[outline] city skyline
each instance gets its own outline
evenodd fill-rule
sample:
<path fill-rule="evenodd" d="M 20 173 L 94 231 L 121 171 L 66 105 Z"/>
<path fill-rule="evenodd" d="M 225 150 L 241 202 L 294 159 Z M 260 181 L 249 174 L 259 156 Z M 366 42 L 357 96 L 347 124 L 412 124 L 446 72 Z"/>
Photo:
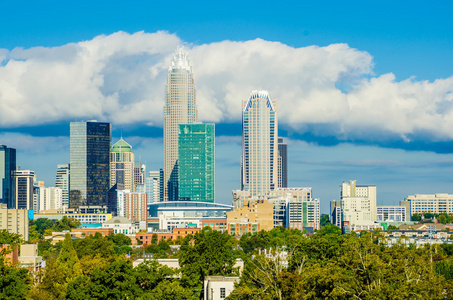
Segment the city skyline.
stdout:
<path fill-rule="evenodd" d="M 234 12 L 229 9 L 210 17 L 192 8 L 176 9 L 174 18 L 159 18 L 154 11 L 165 10 L 165 3 L 158 7 L 143 6 L 142 13 L 128 7 L 124 16 L 115 5 L 102 4 L 109 13 L 101 17 L 110 22 L 99 22 L 92 6 L 82 1 L 80 7 L 88 8 L 86 21 L 79 20 L 80 14 L 69 15 L 59 6 L 45 12 L 45 8 L 30 7 L 18 10 L 13 3 L 5 3 L 5 10 L 13 11 L 0 22 L 12 29 L 0 32 L 0 143 L 17 150 L 17 165 L 34 171 L 48 186 L 53 185 L 58 164 L 69 163 L 69 121 L 94 119 L 113 123 L 113 140 L 119 139 L 121 130 L 149 171 L 162 168 L 162 108 L 166 70 L 176 47 L 184 43 L 194 67 L 200 121 L 216 123 L 217 174 L 216 191 L 217 203 L 231 203 L 231 191 L 240 187 L 241 102 L 251 90 L 266 89 L 279 101 L 279 133 L 288 143 L 288 187 L 313 187 L 313 196 L 321 199 L 322 213 L 328 212 L 328 201 L 339 198 L 341 181 L 355 180 L 366 185 L 377 185 L 377 204 L 396 204 L 406 196 L 418 193 L 452 193 L 450 186 L 453 169 L 453 135 L 450 111 L 453 87 L 451 50 L 453 41 L 446 6 L 425 3 L 403 2 L 367 7 L 358 2 L 353 5 L 330 3 L 327 8 L 299 3 L 292 8 L 245 5 L 244 11 Z M 42 14 L 62 23 L 57 31 L 51 21 L 39 19 Z M 16 11 L 21 11 L 33 28 L 20 24 L 25 17 L 18 17 Z M 246 12 L 247 8 L 258 10 L 256 14 Z M 154 16 L 151 22 L 145 22 L 145 16 Z"/>

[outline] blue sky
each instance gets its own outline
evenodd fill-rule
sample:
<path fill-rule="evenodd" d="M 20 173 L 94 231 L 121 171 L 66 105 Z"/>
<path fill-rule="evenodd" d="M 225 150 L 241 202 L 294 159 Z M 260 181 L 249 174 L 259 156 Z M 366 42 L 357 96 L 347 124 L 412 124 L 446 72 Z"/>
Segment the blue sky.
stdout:
<path fill-rule="evenodd" d="M 320 197 L 322 211 L 327 213 L 329 200 L 338 199 L 340 182 L 356 178 L 359 184 L 377 184 L 378 204 L 395 204 L 409 194 L 444 192 L 453 193 L 451 182 L 453 155 L 452 107 L 453 97 L 453 27 L 451 23 L 452 3 L 448 1 L 381 1 L 377 2 L 347 1 L 287 2 L 281 5 L 270 1 L 182 2 L 56 1 L 10 1 L 1 3 L 0 37 L 0 143 L 17 148 L 19 163 L 23 169 L 33 169 L 47 185 L 53 184 L 57 164 L 69 162 L 69 121 L 95 118 L 113 123 L 114 143 L 122 132 L 151 170 L 160 168 L 162 163 L 161 119 L 166 67 L 176 44 L 185 44 L 193 63 L 201 121 L 217 123 L 217 200 L 227 204 L 231 198 L 231 190 L 239 187 L 240 134 L 240 104 L 252 89 L 268 89 L 272 97 L 279 98 L 280 133 L 289 139 L 289 182 L 291 186 L 312 186 L 315 197 Z"/>

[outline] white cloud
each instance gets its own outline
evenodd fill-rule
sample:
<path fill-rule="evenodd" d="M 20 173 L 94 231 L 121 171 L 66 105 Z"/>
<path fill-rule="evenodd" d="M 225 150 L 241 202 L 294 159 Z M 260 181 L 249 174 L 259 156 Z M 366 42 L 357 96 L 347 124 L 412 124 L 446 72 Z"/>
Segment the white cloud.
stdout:
<path fill-rule="evenodd" d="M 433 140 L 448 140 L 453 138 L 453 76 L 432 82 L 409 79 L 397 83 L 392 73 L 374 77 L 372 57 L 369 53 L 351 48 L 345 44 L 334 44 L 324 47 L 313 46 L 296 48 L 277 42 L 271 42 L 258 39 L 244 42 L 226 41 L 189 47 L 189 54 L 193 65 L 196 84 L 199 116 L 202 121 L 217 122 L 241 122 L 241 100 L 246 99 L 253 89 L 267 89 L 274 98 L 279 100 L 279 123 L 301 132 L 317 128 L 316 134 L 335 135 L 341 139 L 383 140 L 390 138 L 408 140 L 422 134 Z M 119 32 L 106 36 L 98 36 L 91 40 L 50 48 L 37 47 L 29 49 L 17 48 L 11 51 L 0 50 L 0 112 L 0 126 L 5 127 L 42 124 L 64 120 L 87 119 L 107 120 L 115 124 L 144 123 L 155 126 L 161 126 L 166 74 L 172 53 L 181 40 L 175 35 L 164 32 L 150 33 L 139 32 L 132 34 Z"/>

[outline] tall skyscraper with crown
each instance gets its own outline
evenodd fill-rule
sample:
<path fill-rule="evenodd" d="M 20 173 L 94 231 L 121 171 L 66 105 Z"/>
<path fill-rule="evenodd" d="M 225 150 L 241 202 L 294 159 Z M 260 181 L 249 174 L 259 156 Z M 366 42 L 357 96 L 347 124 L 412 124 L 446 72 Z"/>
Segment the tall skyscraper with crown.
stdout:
<path fill-rule="evenodd" d="M 242 122 L 243 126 L 243 150 L 241 168 L 241 190 L 249 191 L 252 196 L 265 194 L 278 187 L 278 129 L 277 106 L 277 100 L 272 100 L 267 91 L 260 90 L 251 92 L 249 100 L 243 100 Z"/>
<path fill-rule="evenodd" d="M 196 94 L 192 68 L 186 52 L 180 46 L 176 51 L 168 70 L 165 94 L 164 115 L 164 139 L 163 143 L 164 149 L 164 201 L 178 201 L 178 146 L 179 124 L 191 124 L 198 121 L 198 116 L 196 104 Z"/>

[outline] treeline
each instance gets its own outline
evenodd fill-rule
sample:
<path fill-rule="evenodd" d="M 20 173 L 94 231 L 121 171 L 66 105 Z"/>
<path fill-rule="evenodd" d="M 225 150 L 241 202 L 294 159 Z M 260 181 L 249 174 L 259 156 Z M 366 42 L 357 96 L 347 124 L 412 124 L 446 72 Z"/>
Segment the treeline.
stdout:
<path fill-rule="evenodd" d="M 411 221 L 414 221 L 419 222 L 423 219 L 427 221 L 432 221 L 434 218 L 438 220 L 439 223 L 444 224 L 449 224 L 453 223 L 453 214 L 441 213 L 437 213 L 425 212 L 423 213 L 416 213 L 412 215 L 411 216 Z"/>
<path fill-rule="evenodd" d="M 202 294 L 203 279 L 209 275 L 238 275 L 239 270 L 234 268 L 235 259 L 238 251 L 233 249 L 236 240 L 227 234 L 206 228 L 194 236 L 189 236 L 183 239 L 177 254 L 181 268 L 176 270 L 160 265 L 154 260 L 146 260 L 134 268 L 131 256 L 138 256 L 143 249 L 133 249 L 129 238 L 122 234 L 103 236 L 99 234 L 75 240 L 67 233 L 63 242 L 53 245 L 43 240 L 38 245 L 39 252 L 47 262 L 47 266 L 33 278 L 26 269 L 9 265 L 2 254 L 0 262 L 0 299 L 152 299 L 199 299 Z M 156 244 L 148 245 L 148 249 L 155 247 L 165 252 L 169 250 L 169 244 L 166 240 L 159 241 L 155 240 Z M 4 244 L 12 239 L 6 234 L 6 240 L 0 240 L 0 244 Z M 170 253 L 162 256 L 168 257 Z M 17 239 L 17 243 L 23 242 Z"/>
<path fill-rule="evenodd" d="M 235 258 L 242 257 L 245 262 L 245 268 L 235 289 L 227 299 L 453 299 L 453 246 L 448 244 L 419 247 L 398 245 L 389 247 L 377 243 L 383 237 L 380 232 L 342 235 L 338 227 L 328 224 L 310 237 L 297 230 L 275 228 L 268 232 L 262 231 L 254 235 L 243 235 L 239 241 L 227 234 L 205 228 L 201 232 L 181 240 L 179 250 L 172 249 L 169 241 L 155 239 L 146 248 L 133 249 L 128 238 L 122 234 L 103 236 L 99 234 L 73 241 L 68 234 L 63 242 L 52 245 L 42 241 L 39 245 L 40 251 L 47 261 L 47 267 L 33 279 L 24 269 L 6 264 L 3 257 L 0 261 L 0 298 L 25 299 L 201 299 L 203 278 L 210 275 L 233 275 L 239 272 L 234 267 Z M 154 260 L 148 260 L 134 268 L 131 257 L 138 257 L 142 251 L 155 253 L 155 257 L 178 257 L 181 269 L 175 270 L 160 265 Z M 9 241 L 20 242 L 15 236 Z"/>

